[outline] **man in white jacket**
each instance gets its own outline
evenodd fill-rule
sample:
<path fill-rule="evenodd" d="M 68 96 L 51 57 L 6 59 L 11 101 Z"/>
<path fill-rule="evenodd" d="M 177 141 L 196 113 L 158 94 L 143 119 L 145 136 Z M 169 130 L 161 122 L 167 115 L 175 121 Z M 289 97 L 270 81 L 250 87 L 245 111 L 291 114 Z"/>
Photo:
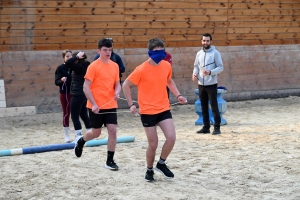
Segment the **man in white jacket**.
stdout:
<path fill-rule="evenodd" d="M 221 55 L 215 48 L 216 47 L 211 45 L 212 37 L 209 33 L 202 34 L 202 44 L 203 48 L 197 53 L 194 64 L 194 68 L 192 78 L 193 81 L 198 81 L 199 97 L 201 102 L 203 118 L 203 123 L 204 125 L 201 130 L 197 131 L 197 133 L 201 133 L 203 134 L 210 133 L 210 124 L 208 106 L 208 101 L 210 101 L 211 108 L 214 118 L 215 123 L 214 124 L 214 130 L 212 134 L 216 135 L 221 133 L 220 128 L 221 119 L 218 107 L 217 98 L 217 85 L 218 81 L 216 76 L 223 71 L 223 65 Z"/>

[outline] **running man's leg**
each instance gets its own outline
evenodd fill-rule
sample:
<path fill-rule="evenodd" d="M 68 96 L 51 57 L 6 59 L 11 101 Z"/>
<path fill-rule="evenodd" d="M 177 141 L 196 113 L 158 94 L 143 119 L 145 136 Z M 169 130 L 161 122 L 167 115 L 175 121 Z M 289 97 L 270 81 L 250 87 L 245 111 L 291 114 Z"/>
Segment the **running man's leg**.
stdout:
<path fill-rule="evenodd" d="M 163 146 L 161 154 L 161 158 L 165 160 L 166 160 L 169 155 L 171 152 L 174 146 L 176 139 L 175 125 L 174 124 L 173 119 L 166 119 L 162 121 L 158 123 L 158 124 L 162 130 L 165 136 L 166 140 Z"/>
<path fill-rule="evenodd" d="M 144 127 L 148 141 L 148 145 L 146 153 L 146 157 L 147 167 L 149 168 L 153 167 L 153 163 L 154 163 L 156 151 L 158 144 L 158 139 L 156 126 L 152 126 L 154 127 Z"/>

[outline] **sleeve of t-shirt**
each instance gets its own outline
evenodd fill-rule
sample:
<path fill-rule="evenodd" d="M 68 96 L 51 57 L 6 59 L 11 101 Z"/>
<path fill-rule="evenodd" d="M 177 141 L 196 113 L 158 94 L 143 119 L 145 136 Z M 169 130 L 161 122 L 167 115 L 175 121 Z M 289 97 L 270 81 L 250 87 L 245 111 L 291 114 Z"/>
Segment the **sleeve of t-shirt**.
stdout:
<path fill-rule="evenodd" d="M 96 65 L 92 63 L 93 64 L 88 65 L 90 66 L 88 67 L 85 75 L 84 78 L 89 80 L 92 81 L 93 81 L 96 74 L 95 68 L 96 69 L 94 66 Z"/>
<path fill-rule="evenodd" d="M 140 83 L 141 76 L 141 72 L 139 71 L 141 71 L 139 67 L 135 67 L 137 68 L 128 76 L 128 80 L 132 82 L 133 84 L 138 85 L 139 81 Z"/>

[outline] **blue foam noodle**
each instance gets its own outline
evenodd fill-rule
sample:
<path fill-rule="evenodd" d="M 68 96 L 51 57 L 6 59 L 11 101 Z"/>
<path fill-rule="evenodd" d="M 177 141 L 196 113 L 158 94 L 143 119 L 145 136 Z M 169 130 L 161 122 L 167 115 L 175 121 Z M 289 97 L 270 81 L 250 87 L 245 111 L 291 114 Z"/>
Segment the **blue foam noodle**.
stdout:
<path fill-rule="evenodd" d="M 23 148 L 23 154 L 42 153 L 41 152 L 55 151 L 59 150 L 72 149 L 74 148 L 75 143 L 65 143 L 63 144 L 54 144 L 42 146 L 38 146 Z"/>
<path fill-rule="evenodd" d="M 108 140 L 108 138 L 103 138 L 105 139 L 97 140 L 91 140 L 87 142 L 86 142 L 85 146 L 90 147 L 103 145 L 107 144 Z M 123 143 L 130 142 L 134 142 L 135 138 L 134 136 L 119 136 L 121 137 L 117 137 L 117 143 Z"/>
<path fill-rule="evenodd" d="M 11 155 L 11 150 L 1 150 L 0 153 L 0 157 L 5 156 L 11 156 L 12 154 Z"/>

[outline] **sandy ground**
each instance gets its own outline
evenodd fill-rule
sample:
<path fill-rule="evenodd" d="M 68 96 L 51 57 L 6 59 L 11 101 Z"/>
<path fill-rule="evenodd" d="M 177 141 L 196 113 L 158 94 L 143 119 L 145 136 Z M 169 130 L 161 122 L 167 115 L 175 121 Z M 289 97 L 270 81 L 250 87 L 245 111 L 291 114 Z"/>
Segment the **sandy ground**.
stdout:
<path fill-rule="evenodd" d="M 194 105 L 173 106 L 172 111 L 177 133 L 177 142 L 171 154 L 167 160 L 167 164 L 174 173 L 176 177 L 170 181 L 157 172 L 155 174 L 156 181 L 152 183 L 145 182 L 144 175 L 146 170 L 145 153 L 147 146 L 147 141 L 139 118 L 124 112 L 119 114 L 118 136 L 135 136 L 135 142 L 117 144 L 115 159 L 120 168 L 118 172 L 108 170 L 104 168 L 106 157 L 106 146 L 86 147 L 81 158 L 76 158 L 73 150 L 55 151 L 35 154 L 0 157 L 1 177 L 0 188 L 0 199 L 118 199 L 226 199 L 230 200 L 235 199 L 300 199 L 300 97 L 289 97 L 280 99 L 269 99 L 227 103 L 227 110 L 224 117 L 229 123 L 221 128 L 222 134 L 218 136 L 195 134 L 201 127 L 193 125 L 198 117 L 194 110 Z M 33 116 L 0 118 L 1 136 L 0 149 L 8 149 L 60 143 L 64 142 L 61 122 L 62 114 L 57 112 L 51 114 L 40 114 Z M 159 145 L 156 158 L 157 162 L 165 138 L 159 129 Z M 100 138 L 108 137 L 105 128 Z"/>

